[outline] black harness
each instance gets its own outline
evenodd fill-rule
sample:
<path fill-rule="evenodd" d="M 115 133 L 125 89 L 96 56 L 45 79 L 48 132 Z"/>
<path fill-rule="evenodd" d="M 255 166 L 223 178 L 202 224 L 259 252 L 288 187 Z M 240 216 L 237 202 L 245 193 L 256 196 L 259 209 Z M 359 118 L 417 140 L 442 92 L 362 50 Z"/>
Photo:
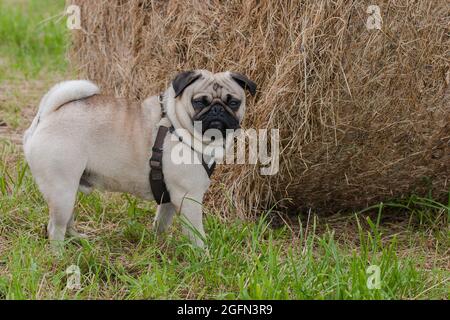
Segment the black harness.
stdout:
<path fill-rule="evenodd" d="M 162 164 L 163 150 L 163 146 L 165 138 L 168 132 L 173 133 L 175 129 L 173 126 L 169 127 L 160 124 L 154 144 L 152 148 L 152 155 L 149 161 L 150 167 L 150 173 L 149 177 L 150 185 L 154 198 L 158 205 L 162 203 L 166 203 L 170 202 L 170 195 L 167 189 L 164 179 Z M 209 178 L 212 175 L 216 165 L 216 162 L 214 162 L 209 166 L 205 161 L 202 154 L 202 164 Z M 159 99 L 162 111 L 162 116 L 165 117 L 165 113 L 163 108 L 162 99 L 161 95 Z M 182 142 L 181 136 L 179 141 Z M 195 151 L 192 147 L 191 145 L 191 149 Z"/>

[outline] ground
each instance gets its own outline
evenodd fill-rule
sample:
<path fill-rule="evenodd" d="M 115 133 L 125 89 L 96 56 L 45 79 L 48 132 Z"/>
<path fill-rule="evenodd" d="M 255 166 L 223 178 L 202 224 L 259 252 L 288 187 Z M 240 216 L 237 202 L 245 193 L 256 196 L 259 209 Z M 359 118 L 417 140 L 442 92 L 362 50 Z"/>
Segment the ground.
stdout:
<path fill-rule="evenodd" d="M 21 145 L 21 135 L 33 118 L 40 98 L 54 82 L 75 76 L 69 71 L 65 56 L 68 34 L 63 17 L 64 0 L 0 0 L 0 299 L 132 299 L 136 298 L 283 299 L 448 299 L 450 274 L 449 231 L 450 200 L 445 204 L 436 203 L 432 199 L 415 197 L 378 206 L 363 212 L 344 212 L 328 217 L 312 212 L 298 212 L 298 216 L 286 216 L 261 212 L 261 217 L 244 221 L 216 212 L 208 212 L 206 219 L 208 252 L 193 248 L 180 232 L 181 221 L 177 220 L 167 235 L 157 238 L 150 229 L 155 212 L 154 204 L 126 195 L 95 192 L 88 196 L 80 195 L 76 206 L 78 229 L 89 236 L 88 240 L 69 239 L 62 254 L 56 255 L 51 252 L 44 231 L 48 216 L 48 209 L 35 184 L 24 160 Z M 70 286 L 76 281 L 77 267 L 80 272 L 80 286 Z M 379 269 L 379 283 L 375 280 Z"/>

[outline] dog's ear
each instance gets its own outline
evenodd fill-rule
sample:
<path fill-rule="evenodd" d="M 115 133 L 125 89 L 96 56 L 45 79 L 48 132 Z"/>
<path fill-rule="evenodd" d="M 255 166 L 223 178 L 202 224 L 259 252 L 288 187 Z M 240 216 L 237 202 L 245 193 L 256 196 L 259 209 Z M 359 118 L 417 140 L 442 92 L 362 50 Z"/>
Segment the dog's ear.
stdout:
<path fill-rule="evenodd" d="M 193 71 L 185 71 L 180 73 L 176 76 L 172 82 L 172 86 L 175 92 L 175 98 L 179 96 L 184 90 L 187 87 L 199 78 L 200 78 L 201 74 L 197 72 Z"/>
<path fill-rule="evenodd" d="M 244 90 L 247 89 L 253 97 L 256 93 L 257 84 L 254 82 L 244 75 L 239 73 L 230 72 L 230 74 L 233 80 L 235 80 Z"/>

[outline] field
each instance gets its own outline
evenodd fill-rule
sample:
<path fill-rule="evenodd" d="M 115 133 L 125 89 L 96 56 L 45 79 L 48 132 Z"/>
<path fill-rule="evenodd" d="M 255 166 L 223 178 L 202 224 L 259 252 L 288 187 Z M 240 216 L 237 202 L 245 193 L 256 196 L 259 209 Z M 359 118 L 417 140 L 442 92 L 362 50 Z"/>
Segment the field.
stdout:
<path fill-rule="evenodd" d="M 208 252 L 203 252 L 191 246 L 180 232 L 180 219 L 176 220 L 170 232 L 158 239 L 151 230 L 155 209 L 154 204 L 126 195 L 95 192 L 88 196 L 80 195 L 76 206 L 78 230 L 89 235 L 89 240 L 68 240 L 65 251 L 59 255 L 51 253 L 44 231 L 48 216 L 48 209 L 35 184 L 24 160 L 21 148 L 21 134 L 31 121 L 40 98 L 52 84 L 62 79 L 74 77 L 65 57 L 69 33 L 64 24 L 64 0 L 0 0 L 0 299 L 259 299 L 449 299 L 450 241 L 448 224 L 450 213 L 450 202 L 438 203 L 432 199 L 415 197 L 391 203 L 379 204 L 362 212 L 344 212 L 326 217 L 310 212 L 299 212 L 294 217 L 264 211 L 257 220 L 243 220 L 224 216 L 219 212 L 207 212 L 206 225 Z M 70 289 L 67 284 L 72 275 L 65 272 L 72 265 L 80 269 L 80 287 Z M 380 270 L 380 282 L 370 282 Z"/>

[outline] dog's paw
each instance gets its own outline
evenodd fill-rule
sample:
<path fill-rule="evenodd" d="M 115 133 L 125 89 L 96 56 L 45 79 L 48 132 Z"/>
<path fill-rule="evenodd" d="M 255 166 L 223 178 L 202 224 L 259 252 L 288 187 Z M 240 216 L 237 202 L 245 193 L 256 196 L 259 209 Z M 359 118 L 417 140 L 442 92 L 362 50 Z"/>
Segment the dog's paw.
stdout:
<path fill-rule="evenodd" d="M 88 236 L 85 234 L 77 232 L 74 228 L 68 228 L 66 234 L 71 237 L 78 239 L 88 239 Z"/>
<path fill-rule="evenodd" d="M 64 241 L 58 240 L 50 240 L 50 253 L 51 253 L 53 257 L 58 259 L 63 257 L 65 250 L 65 246 Z"/>

